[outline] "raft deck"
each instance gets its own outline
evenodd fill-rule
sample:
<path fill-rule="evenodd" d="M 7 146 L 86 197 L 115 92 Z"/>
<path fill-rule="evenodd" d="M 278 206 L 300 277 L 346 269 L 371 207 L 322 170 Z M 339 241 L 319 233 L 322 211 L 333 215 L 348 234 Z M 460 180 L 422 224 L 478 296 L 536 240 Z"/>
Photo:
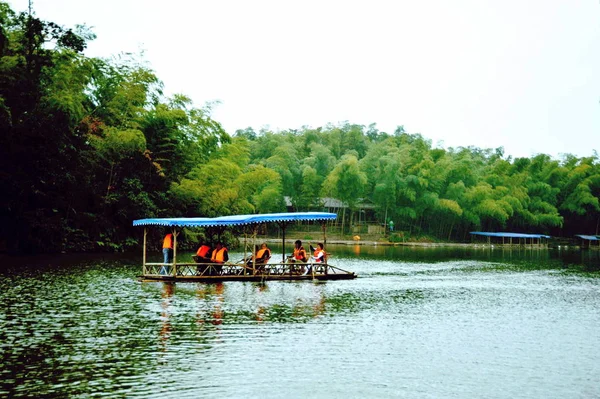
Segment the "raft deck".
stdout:
<path fill-rule="evenodd" d="M 143 274 L 139 279 L 150 281 L 176 281 L 199 282 L 232 281 L 258 281 L 281 280 L 336 280 L 357 278 L 356 274 L 325 263 L 270 263 L 254 269 L 243 264 L 226 263 L 222 265 L 201 263 L 179 263 L 175 264 L 153 263 L 146 263 L 143 269 Z"/>

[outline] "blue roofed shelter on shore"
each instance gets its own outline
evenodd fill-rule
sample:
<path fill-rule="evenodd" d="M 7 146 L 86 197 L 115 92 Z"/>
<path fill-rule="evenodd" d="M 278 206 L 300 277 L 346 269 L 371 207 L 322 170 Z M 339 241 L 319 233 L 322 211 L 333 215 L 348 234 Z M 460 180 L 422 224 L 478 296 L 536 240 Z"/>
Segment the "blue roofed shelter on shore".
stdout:
<path fill-rule="evenodd" d="M 584 248 L 591 248 L 592 246 L 600 248 L 600 236 L 594 235 L 588 235 L 579 234 L 574 236 L 577 237 L 581 239 L 581 247 Z"/>
<path fill-rule="evenodd" d="M 492 238 L 494 238 L 493 243 L 513 245 L 536 245 L 540 246 L 544 245 L 547 246 L 547 239 L 552 238 L 549 235 L 520 233 L 512 232 L 479 232 L 470 232 L 472 237 L 487 237 L 487 243 L 492 245 Z"/>

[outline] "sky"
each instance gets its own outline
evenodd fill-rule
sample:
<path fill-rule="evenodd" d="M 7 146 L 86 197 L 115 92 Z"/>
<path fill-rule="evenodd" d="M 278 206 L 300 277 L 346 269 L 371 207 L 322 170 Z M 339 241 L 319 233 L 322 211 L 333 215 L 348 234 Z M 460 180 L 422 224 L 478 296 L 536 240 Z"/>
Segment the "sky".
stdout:
<path fill-rule="evenodd" d="M 393 133 L 399 124 L 409 133 L 420 133 L 439 148 L 457 147 L 504 148 L 506 156 L 529 157 L 543 152 L 557 158 L 566 153 L 582 157 L 600 150 L 600 0 L 276 0 L 94 0 L 33 0 L 33 9 L 39 18 L 69 27 L 85 23 L 98 36 L 86 49 L 87 56 L 108 58 L 125 52 L 142 53 L 163 84 L 167 95 L 179 93 L 189 96 L 198 108 L 210 101 L 220 101 L 211 115 L 230 133 L 243 128 L 282 130 L 347 122 L 366 126 L 375 122 L 378 130 Z M 8 0 L 14 11 L 27 11 L 28 0 Z"/>

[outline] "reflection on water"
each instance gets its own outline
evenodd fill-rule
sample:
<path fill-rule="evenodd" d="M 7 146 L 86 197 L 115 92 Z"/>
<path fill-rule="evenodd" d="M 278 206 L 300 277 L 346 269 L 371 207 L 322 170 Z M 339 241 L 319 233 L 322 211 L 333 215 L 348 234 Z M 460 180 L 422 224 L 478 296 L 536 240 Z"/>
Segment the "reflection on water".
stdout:
<path fill-rule="evenodd" d="M 0 397 L 81 396 L 133 397 L 505 397 L 600 397 L 597 334 L 600 329 L 599 251 L 574 251 L 514 248 L 436 248 L 329 246 L 331 264 L 359 273 L 358 280 L 318 282 L 215 283 L 139 283 L 140 256 L 73 256 L 3 259 L 4 270 L 0 276 L 0 364 Z M 282 250 L 273 246 L 275 259 Z"/>
<path fill-rule="evenodd" d="M 166 351 L 166 343 L 170 336 L 171 330 L 171 326 L 170 317 L 171 311 L 170 307 L 175 287 L 175 283 L 164 283 L 161 295 L 162 299 L 161 304 L 161 314 L 160 318 L 161 322 L 160 337 L 160 346 L 162 351 Z"/>

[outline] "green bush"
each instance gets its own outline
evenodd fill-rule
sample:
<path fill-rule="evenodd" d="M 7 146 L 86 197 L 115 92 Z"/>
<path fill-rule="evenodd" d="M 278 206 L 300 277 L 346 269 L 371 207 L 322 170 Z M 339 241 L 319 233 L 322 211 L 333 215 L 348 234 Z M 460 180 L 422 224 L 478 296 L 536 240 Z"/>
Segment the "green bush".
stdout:
<path fill-rule="evenodd" d="M 389 238 L 389 242 L 403 242 L 404 240 L 403 234 L 392 233 Z"/>

